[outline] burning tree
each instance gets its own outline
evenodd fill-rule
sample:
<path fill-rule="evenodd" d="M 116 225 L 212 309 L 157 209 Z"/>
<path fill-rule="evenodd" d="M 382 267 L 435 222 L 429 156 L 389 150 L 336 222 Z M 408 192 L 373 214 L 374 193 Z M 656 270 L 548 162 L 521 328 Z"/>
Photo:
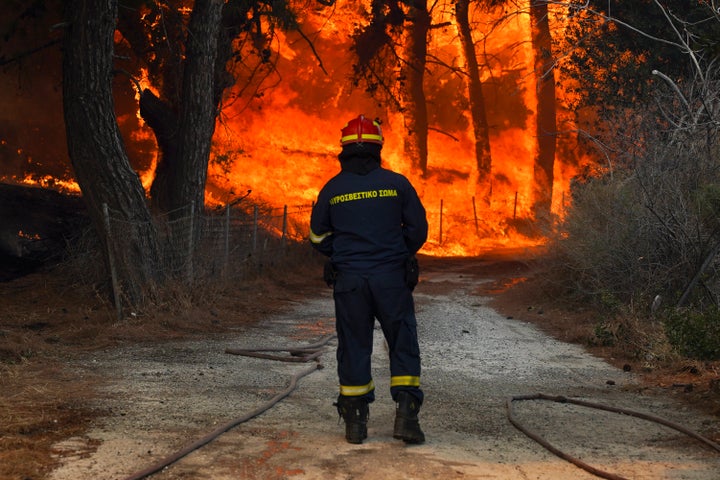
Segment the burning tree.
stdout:
<path fill-rule="evenodd" d="M 232 67 L 239 62 L 247 62 L 251 54 L 257 61 L 257 69 L 272 70 L 271 45 L 274 28 L 298 28 L 295 16 L 286 2 L 247 1 L 233 0 L 221 2 L 169 0 L 162 3 L 142 2 L 135 8 L 122 8 L 119 13 L 118 31 L 124 36 L 119 46 L 135 58 L 135 68 L 146 69 L 151 87 L 142 88 L 139 101 L 141 115 L 155 133 L 160 151 L 155 177 L 150 190 L 153 205 L 159 212 L 170 212 L 185 208 L 192 203 L 201 209 L 204 204 L 204 194 L 211 141 L 224 93 L 236 80 Z"/>
<path fill-rule="evenodd" d="M 553 49 L 547 0 L 530 0 L 531 37 L 534 55 L 534 73 L 536 78 L 537 106 L 536 122 L 537 148 L 534 164 L 534 207 L 536 219 L 543 220 L 549 224 L 549 217 L 551 212 L 557 137 L 555 73 Z"/>
<path fill-rule="evenodd" d="M 382 99 L 402 113 L 404 122 L 404 150 L 412 162 L 413 167 L 423 176 L 427 174 L 428 148 L 427 143 L 428 117 L 424 86 L 428 31 L 431 26 L 431 15 L 426 1 L 403 2 L 399 1 L 389 2 L 373 0 L 371 8 L 371 18 L 369 23 L 357 31 L 354 37 L 354 47 L 357 57 L 354 73 L 356 86 L 364 82 L 368 91 L 378 98 Z"/>
<path fill-rule="evenodd" d="M 554 57 L 547 0 L 533 0 L 526 3 L 503 0 L 488 0 L 482 1 L 456 0 L 449 5 L 442 2 L 433 4 L 433 10 L 452 9 L 453 15 L 435 13 L 423 2 L 373 2 L 371 22 L 356 33 L 354 47 L 358 60 L 354 71 L 356 82 L 363 82 L 371 93 L 402 112 L 405 128 L 405 150 L 423 176 L 428 174 L 427 131 L 429 127 L 427 100 L 422 86 L 427 80 L 428 58 L 462 77 L 467 86 L 467 102 L 472 128 L 477 176 L 477 189 L 488 205 L 491 201 L 493 178 L 493 164 L 491 150 L 491 133 L 481 75 L 483 69 L 492 69 L 479 60 L 475 36 L 481 35 L 473 21 L 473 16 L 497 17 L 496 28 L 508 19 L 522 15 L 530 16 L 531 32 L 530 39 L 534 54 L 534 72 L 536 83 L 536 128 L 537 147 L 534 160 L 533 211 L 535 218 L 548 222 L 551 212 L 557 132 Z M 437 52 L 428 52 L 429 36 L 435 30 L 442 29 L 454 23 L 457 29 L 464 64 L 459 67 L 437 61 Z M 430 23 L 430 17 L 448 19 L 437 23 Z"/>
<path fill-rule="evenodd" d="M 473 37 L 473 30 L 470 23 L 470 0 L 458 0 L 455 5 L 455 15 L 465 60 L 469 103 L 475 141 L 475 152 L 478 174 L 478 183 L 488 182 L 491 171 L 492 162 L 490 146 L 490 135 L 486 111 L 485 102 L 480 75 L 480 67 Z"/>
<path fill-rule="evenodd" d="M 105 231 L 103 208 L 109 208 L 121 215 L 132 226 L 117 256 L 123 260 L 120 274 L 127 294 L 134 303 L 140 300 L 146 287 L 161 280 L 159 270 L 154 268 L 159 257 L 169 252 L 161 252 L 141 182 L 129 163 L 115 117 L 111 84 L 114 61 L 116 23 L 129 48 L 148 68 L 159 86 L 160 95 L 145 87 L 140 94 L 140 112 L 156 135 L 161 155 L 151 193 L 153 204 L 158 211 L 185 216 L 189 205 L 203 209 L 211 141 L 223 93 L 234 81 L 227 69 L 228 60 L 239 55 L 234 43 L 239 36 L 246 35 L 255 42 L 256 50 L 266 62 L 269 52 L 262 29 L 267 23 L 263 18 L 283 18 L 282 27 L 290 28 L 294 18 L 284 2 L 253 2 L 212 0 L 176 1 L 123 4 L 119 14 L 117 0 L 72 0 L 68 2 L 64 63 L 64 103 L 69 152 L 78 181 L 98 231 Z"/>

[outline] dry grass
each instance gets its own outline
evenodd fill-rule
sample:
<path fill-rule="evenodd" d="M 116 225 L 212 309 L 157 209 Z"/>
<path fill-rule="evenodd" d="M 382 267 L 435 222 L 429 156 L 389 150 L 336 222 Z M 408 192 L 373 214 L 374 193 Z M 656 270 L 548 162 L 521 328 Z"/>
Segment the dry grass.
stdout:
<path fill-rule="evenodd" d="M 89 410 L 85 405 L 92 390 L 88 384 L 69 377 L 56 362 L 39 361 L 0 366 L 0 424 L 0 479 L 16 479 L 43 478 L 54 464 L 51 454 L 53 444 L 66 437 L 81 434 L 90 420 L 100 413 Z"/>
<path fill-rule="evenodd" d="M 96 380 L 87 376 L 79 378 L 63 368 L 65 363 L 81 354 L 118 345 L 150 341 L 157 342 L 219 334 L 255 322 L 286 307 L 288 303 L 325 287 L 320 277 L 322 269 L 319 257 L 309 254 L 307 248 L 288 252 L 288 256 L 267 264 L 245 277 L 242 282 L 218 280 L 190 289 L 180 287 L 170 288 L 143 311 L 118 321 L 113 307 L 92 285 L 68 283 L 67 270 L 62 267 L 0 284 L 0 304 L 2 308 L 0 319 L 0 478 L 9 480 L 44 479 L 54 466 L 52 446 L 61 439 L 83 434 L 93 419 L 105 413 L 88 408 Z"/>

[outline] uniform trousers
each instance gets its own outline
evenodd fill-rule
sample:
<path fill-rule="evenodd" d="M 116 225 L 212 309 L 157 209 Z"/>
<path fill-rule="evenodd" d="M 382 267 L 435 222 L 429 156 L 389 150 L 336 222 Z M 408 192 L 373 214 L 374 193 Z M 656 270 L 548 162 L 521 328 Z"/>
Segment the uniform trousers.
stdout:
<path fill-rule="evenodd" d="M 388 346 L 391 378 L 391 396 L 395 401 L 398 391 L 408 391 L 422 404 L 423 393 L 420 387 L 421 368 L 414 303 L 411 289 L 406 285 L 404 268 L 384 273 L 361 274 L 338 272 L 333 291 L 336 317 L 336 327 L 338 339 L 337 360 L 341 396 L 360 397 L 371 403 L 374 399 L 375 389 L 371 373 L 371 359 L 373 348 L 373 335 L 375 319 L 379 322 Z"/>

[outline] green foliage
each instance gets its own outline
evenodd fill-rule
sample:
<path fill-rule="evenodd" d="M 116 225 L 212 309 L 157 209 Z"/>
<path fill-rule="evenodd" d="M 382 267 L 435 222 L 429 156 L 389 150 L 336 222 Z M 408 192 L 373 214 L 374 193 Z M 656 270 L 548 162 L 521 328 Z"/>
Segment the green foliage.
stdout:
<path fill-rule="evenodd" d="M 612 326 L 607 323 L 597 323 L 594 327 L 592 339 L 591 337 L 590 342 L 592 345 L 607 346 L 614 346 L 616 341 L 616 333 L 613 329 Z"/>
<path fill-rule="evenodd" d="M 720 228 L 720 218 L 717 213 L 720 212 L 720 184 L 716 183 L 701 186 L 695 194 L 695 198 L 699 213 L 704 223 L 707 228 Z"/>
<path fill-rule="evenodd" d="M 623 304 L 614 292 L 610 291 L 600 291 L 599 294 L 599 299 L 601 304 L 605 309 L 613 311 L 619 309 Z"/>
<path fill-rule="evenodd" d="M 669 341 L 678 352 L 687 357 L 702 360 L 720 360 L 720 310 L 716 307 L 701 312 L 686 310 L 676 311 L 669 314 L 664 322 L 665 330 Z"/>

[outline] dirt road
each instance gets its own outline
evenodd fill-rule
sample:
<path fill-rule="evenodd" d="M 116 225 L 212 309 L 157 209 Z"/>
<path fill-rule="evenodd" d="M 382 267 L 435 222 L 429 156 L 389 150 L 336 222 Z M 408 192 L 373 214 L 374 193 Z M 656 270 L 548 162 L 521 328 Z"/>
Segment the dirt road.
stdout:
<path fill-rule="evenodd" d="M 394 407 L 389 398 L 388 364 L 380 330 L 376 330 L 374 365 L 377 400 L 371 407 L 368 441 L 361 445 L 346 444 L 333 402 L 337 393 L 333 340 L 320 358 L 324 367 L 302 378 L 289 396 L 258 417 L 240 424 L 151 477 L 159 479 L 447 479 L 589 479 L 597 477 L 555 456 L 512 426 L 506 416 L 507 397 L 541 392 L 631 409 L 662 417 L 702 433 L 719 421 L 637 387 L 636 378 L 586 353 L 582 348 L 556 341 L 529 324 L 504 317 L 487 306 L 488 299 L 477 294 L 479 284 L 493 279 L 451 266 L 436 266 L 423 272 L 416 296 L 426 401 L 420 417 L 428 442 L 412 447 L 392 439 Z M 333 332 L 333 307 L 329 290 L 325 295 L 298 303 L 295 308 L 227 338 L 117 349 L 87 356 L 72 366 L 79 377 L 101 375 L 107 379 L 97 407 L 108 411 L 88 434 L 57 444 L 57 452 L 65 464 L 51 475 L 52 480 L 125 479 L 256 408 L 287 387 L 290 377 L 309 366 L 227 354 L 225 349 L 308 345 Z M 528 401 L 514 403 L 518 420 L 537 431 L 557 447 L 595 467 L 629 479 L 678 479 L 715 480 L 720 477 L 720 453 L 669 428 L 631 417 L 554 402 Z"/>

